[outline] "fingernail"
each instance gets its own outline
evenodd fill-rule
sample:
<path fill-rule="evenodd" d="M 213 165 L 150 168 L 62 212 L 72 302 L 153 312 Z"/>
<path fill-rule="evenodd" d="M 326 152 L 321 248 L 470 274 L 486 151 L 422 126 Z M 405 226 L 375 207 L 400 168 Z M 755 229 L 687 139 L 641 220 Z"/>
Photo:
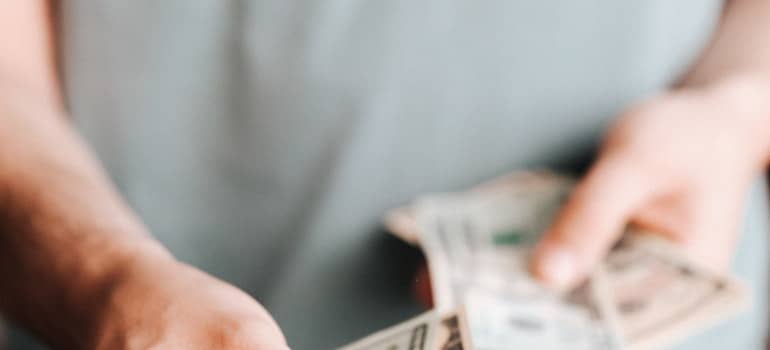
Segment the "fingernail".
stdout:
<path fill-rule="evenodd" d="M 552 248 L 543 255 L 539 271 L 546 283 L 558 289 L 563 289 L 568 287 L 573 281 L 577 272 L 576 261 L 573 254 L 566 250 L 559 248 Z"/>

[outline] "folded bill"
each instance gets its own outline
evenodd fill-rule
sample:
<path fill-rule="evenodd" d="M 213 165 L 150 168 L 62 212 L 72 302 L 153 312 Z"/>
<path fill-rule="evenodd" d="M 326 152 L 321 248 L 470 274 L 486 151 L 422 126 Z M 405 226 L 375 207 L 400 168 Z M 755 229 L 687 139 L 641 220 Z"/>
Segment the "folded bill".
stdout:
<path fill-rule="evenodd" d="M 575 183 L 571 178 L 545 171 L 517 172 L 483 184 L 464 192 L 423 196 L 409 206 L 392 211 L 385 216 L 386 225 L 393 233 L 409 243 L 421 246 L 426 256 L 430 270 L 435 308 L 429 328 L 435 332 L 438 315 L 461 315 L 462 349 L 490 349 L 656 349 L 668 346 L 733 315 L 747 307 L 751 296 L 738 280 L 708 270 L 691 261 L 673 244 L 650 233 L 631 228 L 584 284 L 569 293 L 558 294 L 542 287 L 527 272 L 529 253 L 541 234 L 549 225 Z M 388 338 L 396 339 L 417 321 L 411 320 L 388 331 Z M 418 347 L 387 347 L 383 349 L 423 349 Z M 379 349 L 379 347 L 357 347 L 354 349 Z"/>
<path fill-rule="evenodd" d="M 751 299 L 748 289 L 741 283 L 733 278 L 722 276 L 685 258 L 683 253 L 662 238 L 640 232 L 629 233 L 609 254 L 602 267 L 606 271 L 608 292 L 611 303 L 617 311 L 622 336 L 632 349 L 657 349 L 682 339 L 721 320 L 726 319 L 748 308 Z"/>
<path fill-rule="evenodd" d="M 399 324 L 380 331 L 349 345 L 340 348 L 340 350 L 467 350 L 471 349 L 467 326 L 462 309 L 441 315 L 435 311 L 429 311 Z"/>
<path fill-rule="evenodd" d="M 535 170 L 533 171 L 517 171 L 488 181 L 473 187 L 462 194 L 472 195 L 477 194 L 483 195 L 503 192 L 508 193 L 523 193 L 535 194 L 541 191 L 547 192 L 561 189 L 568 190 L 575 184 L 572 178 L 545 170 Z M 393 234 L 409 244 L 419 245 L 419 228 L 417 220 L 418 203 L 425 199 L 440 197 L 442 194 L 428 194 L 420 197 L 411 205 L 394 209 L 385 214 L 383 220 L 386 227 Z M 456 192 L 450 195 L 457 195 Z"/>
<path fill-rule="evenodd" d="M 553 216 L 566 194 L 564 187 L 556 188 L 552 187 L 518 190 L 512 187 L 510 191 L 477 192 L 459 197 L 448 194 L 420 201 L 416 220 L 420 229 L 419 241 L 428 258 L 432 281 L 435 308 L 440 312 L 463 306 L 466 311 L 472 340 L 477 349 L 619 349 L 621 344 L 616 325 L 609 313 L 612 309 L 601 303 L 599 285 L 604 279 L 591 280 L 568 295 L 558 295 L 540 286 L 527 272 L 529 253 L 539 234 L 549 223 L 538 219 Z"/>

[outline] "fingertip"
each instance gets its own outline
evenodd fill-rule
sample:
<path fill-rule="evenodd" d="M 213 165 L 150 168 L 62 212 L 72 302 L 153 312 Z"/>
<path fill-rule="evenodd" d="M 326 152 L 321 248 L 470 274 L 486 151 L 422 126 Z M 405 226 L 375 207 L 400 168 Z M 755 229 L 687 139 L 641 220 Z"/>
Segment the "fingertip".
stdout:
<path fill-rule="evenodd" d="M 543 244 L 536 249 L 531 268 L 531 270 L 535 277 L 550 288 L 558 290 L 565 290 L 576 284 L 580 278 L 581 270 L 577 256 L 574 251 L 565 247 L 553 244 Z"/>

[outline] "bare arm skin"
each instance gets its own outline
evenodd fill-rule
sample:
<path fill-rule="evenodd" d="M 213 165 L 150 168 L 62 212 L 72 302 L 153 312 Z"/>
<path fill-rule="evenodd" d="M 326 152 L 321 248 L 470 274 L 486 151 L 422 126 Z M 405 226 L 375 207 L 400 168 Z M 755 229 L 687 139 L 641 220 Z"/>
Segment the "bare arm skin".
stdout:
<path fill-rule="evenodd" d="M 720 81 L 738 75 L 750 75 L 760 79 L 770 80 L 770 25 L 770 1 L 762 0 L 732 0 L 727 2 L 720 27 L 710 46 L 691 70 L 684 81 L 684 85 L 716 84 Z"/>
<path fill-rule="evenodd" d="M 57 88 L 53 59 L 51 31 L 46 4 L 41 1 L 9 1 L 0 10 L 0 141 L 0 308 L 40 333 L 56 337 L 80 332 L 67 327 L 91 322 L 96 304 L 104 301 L 103 291 L 115 276 L 121 259 L 127 259 L 143 246 L 159 255 L 168 255 L 146 236 L 144 230 L 120 201 L 101 171 L 68 126 Z"/>
<path fill-rule="evenodd" d="M 582 279 L 620 235 L 623 227 L 630 222 L 660 233 L 683 246 L 692 257 L 720 270 L 727 267 L 733 252 L 742 207 L 750 184 L 765 168 L 770 158 L 770 0 L 733 0 L 727 4 L 718 30 L 710 46 L 677 86 L 628 109 L 609 131 L 597 161 L 576 189 L 559 216 L 537 248 L 532 267 L 533 272 L 547 283 L 559 288 L 567 287 Z"/>
<path fill-rule="evenodd" d="M 280 331 L 266 312 L 251 298 L 235 288 L 175 260 L 147 231 L 120 198 L 98 164 L 72 129 L 62 104 L 54 67 L 54 49 L 48 3 L 41 0 L 12 0 L 0 3 L 0 312 L 30 329 L 56 348 L 143 349 L 150 347 L 167 348 L 278 349 L 286 347 Z"/>

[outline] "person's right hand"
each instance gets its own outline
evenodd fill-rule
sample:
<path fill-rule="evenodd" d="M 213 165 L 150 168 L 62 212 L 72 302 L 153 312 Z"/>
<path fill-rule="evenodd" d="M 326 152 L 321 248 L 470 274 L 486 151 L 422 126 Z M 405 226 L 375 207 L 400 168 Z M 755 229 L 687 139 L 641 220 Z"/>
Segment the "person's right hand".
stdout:
<path fill-rule="evenodd" d="M 258 350 L 289 349 L 278 326 L 265 309 L 247 294 L 228 284 L 187 265 L 166 258 L 154 259 L 136 261 L 110 288 L 109 301 L 101 314 L 101 319 L 89 342 L 94 349 L 241 349 Z"/>

